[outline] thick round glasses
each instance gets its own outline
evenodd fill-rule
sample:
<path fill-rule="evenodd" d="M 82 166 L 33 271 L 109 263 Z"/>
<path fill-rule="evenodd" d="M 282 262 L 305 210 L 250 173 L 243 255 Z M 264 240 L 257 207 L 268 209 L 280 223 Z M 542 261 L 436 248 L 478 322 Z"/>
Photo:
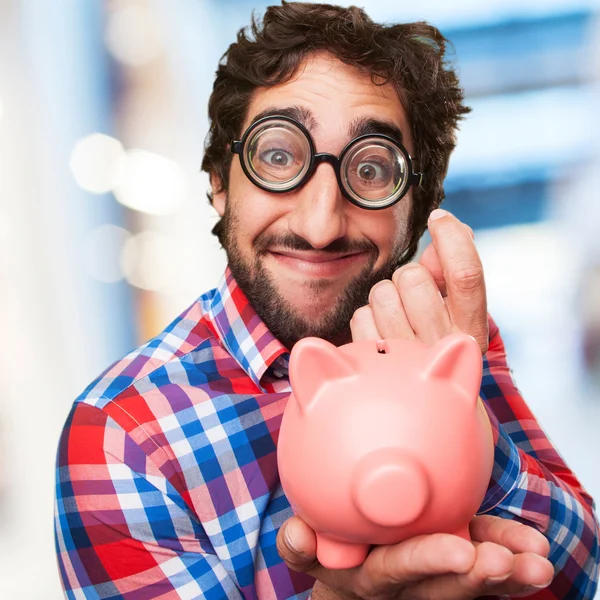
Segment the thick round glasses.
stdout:
<path fill-rule="evenodd" d="M 258 120 L 247 129 L 241 140 L 232 140 L 231 151 L 239 155 L 242 169 L 251 182 L 261 189 L 275 193 L 285 193 L 299 188 L 308 181 L 319 164 L 326 161 L 333 166 L 342 193 L 350 202 L 364 209 L 384 209 L 398 202 L 408 191 L 412 185 L 421 183 L 422 174 L 414 172 L 411 157 L 403 146 L 391 137 L 381 134 L 366 134 L 353 139 L 342 151 L 339 157 L 326 153 L 316 153 L 313 140 L 304 126 L 288 116 L 269 116 Z"/>

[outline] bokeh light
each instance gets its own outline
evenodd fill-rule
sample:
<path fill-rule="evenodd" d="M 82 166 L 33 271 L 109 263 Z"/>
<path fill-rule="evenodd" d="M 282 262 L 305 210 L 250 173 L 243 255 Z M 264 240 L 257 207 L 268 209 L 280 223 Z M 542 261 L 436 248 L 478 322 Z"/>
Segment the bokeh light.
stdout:
<path fill-rule="evenodd" d="M 169 281 L 172 277 L 172 270 L 170 266 L 173 262 L 174 246 L 172 241 L 169 237 L 154 231 L 145 231 L 128 238 L 125 242 L 120 259 L 120 264 L 122 272 L 130 284 L 140 289 L 159 292 L 167 289 Z"/>
<path fill-rule="evenodd" d="M 187 199 L 188 189 L 188 182 L 182 167 L 174 161 L 154 153 L 143 150 L 131 150 L 121 157 L 117 166 L 116 184 L 113 188 L 116 199 L 125 206 L 131 209 L 151 215 L 162 216 L 174 213 L 181 208 Z"/>
<path fill-rule="evenodd" d="M 74 177 L 79 186 L 88 191 L 97 194 L 103 194 L 109 192 L 115 183 L 116 168 L 120 158 L 124 155 L 124 149 L 122 145 L 117 139 L 101 133 L 94 133 L 77 142 L 71 156 L 70 167 Z"/>
<path fill-rule="evenodd" d="M 140 66 L 152 61 L 159 55 L 163 47 L 162 29 L 157 17 L 149 8 L 138 3 L 124 2 L 122 7 L 118 7 L 109 15 L 105 38 L 106 46 L 113 57 L 125 64 L 131 66 Z"/>

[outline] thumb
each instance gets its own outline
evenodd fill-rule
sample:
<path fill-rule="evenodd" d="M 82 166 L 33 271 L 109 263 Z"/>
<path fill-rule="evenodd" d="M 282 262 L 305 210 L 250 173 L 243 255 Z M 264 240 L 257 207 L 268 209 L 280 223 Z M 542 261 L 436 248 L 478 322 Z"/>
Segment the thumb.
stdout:
<path fill-rule="evenodd" d="M 277 535 L 276 542 L 278 553 L 291 570 L 305 572 L 309 571 L 318 564 L 316 557 L 316 536 L 313 530 L 296 515 L 283 523 Z"/>
<path fill-rule="evenodd" d="M 418 263 L 427 268 L 433 277 L 443 297 L 447 296 L 446 284 L 443 268 L 440 259 L 432 241 L 422 253 Z M 462 225 L 467 228 L 473 240 L 475 235 L 471 227 L 465 224 Z"/>

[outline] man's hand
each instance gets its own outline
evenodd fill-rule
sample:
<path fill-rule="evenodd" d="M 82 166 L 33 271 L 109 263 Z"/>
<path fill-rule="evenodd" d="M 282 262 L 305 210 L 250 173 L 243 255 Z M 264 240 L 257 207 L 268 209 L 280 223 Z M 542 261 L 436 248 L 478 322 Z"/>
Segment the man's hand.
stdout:
<path fill-rule="evenodd" d="M 361 567 L 341 572 L 328 572 L 319 564 L 301 563 L 322 583 L 315 586 L 316 598 L 364 598 L 375 599 L 398 598 L 452 600 L 488 595 L 528 594 L 548 585 L 553 577 L 553 566 L 545 558 L 549 549 L 547 539 L 536 530 L 511 520 L 484 516 L 473 519 L 471 526 L 471 550 L 452 536 L 421 536 L 393 546 L 375 547 Z M 446 211 L 435 210 L 430 217 L 428 226 L 433 241 L 425 250 L 418 264 L 408 264 L 395 271 L 392 278 L 376 284 L 371 291 L 368 305 L 357 310 L 350 322 L 353 340 L 376 339 L 416 339 L 430 345 L 457 330 L 476 338 L 483 355 L 488 349 L 487 299 L 482 264 L 474 244 L 472 230 Z M 304 560 L 314 560 L 312 532 L 300 521 L 293 529 L 308 549 Z M 326 588 L 343 591 L 334 593 Z"/>
<path fill-rule="evenodd" d="M 369 304 L 356 310 L 350 323 L 353 340 L 392 338 L 417 339 L 429 345 L 457 330 L 475 337 L 484 355 L 488 347 L 488 328 L 486 291 L 482 264 L 474 243 L 472 230 L 449 213 L 438 209 L 430 215 L 429 226 L 432 242 L 425 250 L 418 264 L 410 263 L 396 270 L 391 280 L 381 281 L 372 288 L 369 298 Z"/>
<path fill-rule="evenodd" d="M 549 585 L 553 576 L 553 566 L 545 558 L 550 548 L 545 537 L 536 530 L 514 521 L 488 516 L 480 516 L 473 519 L 470 530 L 473 543 L 449 534 L 436 534 L 419 536 L 394 545 L 374 547 L 361 566 L 344 570 L 328 570 L 318 563 L 316 556 L 316 538 L 314 532 L 298 517 L 293 517 L 283 524 L 277 536 L 278 552 L 291 570 L 306 572 L 317 579 L 313 592 L 312 600 L 465 600 L 484 595 L 530 595 Z"/>

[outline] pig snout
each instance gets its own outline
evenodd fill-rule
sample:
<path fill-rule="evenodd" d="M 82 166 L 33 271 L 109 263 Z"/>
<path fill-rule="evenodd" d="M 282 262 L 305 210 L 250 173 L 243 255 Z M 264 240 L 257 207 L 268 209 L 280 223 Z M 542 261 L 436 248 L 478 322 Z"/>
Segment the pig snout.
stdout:
<path fill-rule="evenodd" d="M 355 507 L 364 518 L 375 524 L 386 527 L 403 526 L 415 522 L 424 511 L 429 501 L 430 489 L 426 472 L 420 462 L 399 448 L 382 448 L 371 452 L 359 460 L 352 473 L 351 486 L 352 499 Z"/>

